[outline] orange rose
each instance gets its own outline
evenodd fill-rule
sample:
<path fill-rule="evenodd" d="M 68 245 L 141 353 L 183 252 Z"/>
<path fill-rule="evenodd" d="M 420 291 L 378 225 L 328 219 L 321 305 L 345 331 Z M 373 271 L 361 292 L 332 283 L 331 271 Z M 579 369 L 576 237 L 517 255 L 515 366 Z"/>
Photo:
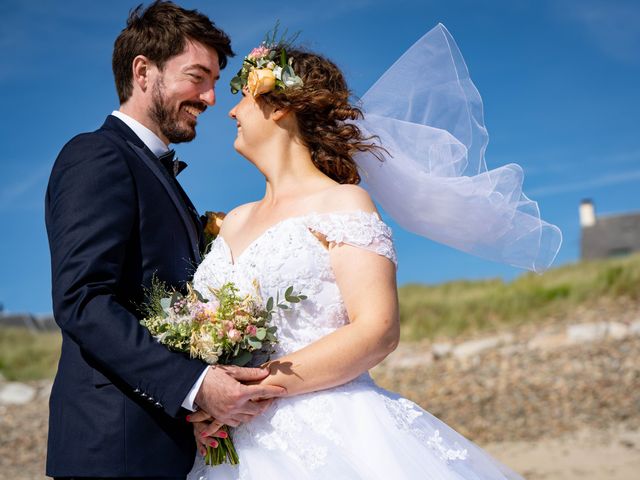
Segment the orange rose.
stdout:
<path fill-rule="evenodd" d="M 222 212 L 214 212 L 206 211 L 207 223 L 205 228 L 204 232 L 214 238 L 219 234 L 221 226 L 226 214 Z"/>
<path fill-rule="evenodd" d="M 268 69 L 252 69 L 248 75 L 247 82 L 247 86 L 252 96 L 256 97 L 262 94 L 267 93 L 275 89 L 276 83 L 276 78 L 272 70 Z"/>

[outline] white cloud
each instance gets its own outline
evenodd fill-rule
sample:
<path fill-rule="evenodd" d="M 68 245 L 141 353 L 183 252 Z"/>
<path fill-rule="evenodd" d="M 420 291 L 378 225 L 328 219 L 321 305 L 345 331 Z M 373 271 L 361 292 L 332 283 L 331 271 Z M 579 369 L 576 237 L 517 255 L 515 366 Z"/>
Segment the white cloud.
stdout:
<path fill-rule="evenodd" d="M 562 16 L 581 26 L 591 41 L 604 53 L 610 57 L 623 63 L 635 65 L 640 64 L 640 3 L 636 0 L 567 0 L 553 4 Z"/>
<path fill-rule="evenodd" d="M 66 71 L 51 63 L 51 59 L 61 60 L 69 57 L 87 62 L 106 51 L 110 53 L 114 41 L 121 28 L 125 26 L 128 11 L 136 2 L 120 2 L 114 7 L 113 2 L 96 2 L 91 4 L 91 8 L 87 8 L 87 3 L 79 0 L 70 0 L 66 2 L 53 2 L 45 0 L 31 0 L 27 2 L 9 0 L 9 4 L 3 7 L 3 25 L 0 33 L 0 82 L 17 80 L 36 75 L 43 80 L 50 76 L 64 75 Z"/>
<path fill-rule="evenodd" d="M 576 172 L 583 171 L 587 168 L 594 170 L 604 166 L 616 165 L 618 167 L 630 164 L 640 164 L 640 148 L 623 151 L 592 154 L 584 156 L 577 156 L 576 152 L 567 147 L 565 148 L 557 149 L 519 156 L 516 162 L 522 165 L 526 176 L 538 176 L 570 174 Z M 510 162 L 504 160 L 495 164 L 498 165 Z"/>
<path fill-rule="evenodd" d="M 347 2 L 337 1 L 338 2 L 327 1 L 309 2 L 295 6 L 288 4 L 258 3 L 245 7 L 252 11 L 251 21 L 234 9 L 219 12 L 205 7 L 201 10 L 207 14 L 222 28 L 229 32 L 235 45 L 242 45 L 246 43 L 253 45 L 259 43 L 267 32 L 274 27 L 275 21 L 279 20 L 282 28 L 288 28 L 290 33 L 296 32 L 306 24 L 313 22 L 325 22 L 340 16 L 369 7 L 374 4 L 376 0 L 351 0 Z M 244 56 L 244 52 L 237 52 L 239 56 Z"/>
<path fill-rule="evenodd" d="M 29 209 L 36 206 L 42 206 L 44 201 L 44 193 L 48 177 L 51 170 L 51 165 L 45 164 L 36 168 L 28 175 L 22 179 L 3 187 L 0 191 L 0 211 L 5 211 L 25 208 Z"/>
<path fill-rule="evenodd" d="M 533 189 L 527 191 L 527 195 L 534 198 L 549 196 L 572 192 L 578 192 L 620 184 L 631 182 L 640 181 L 640 170 L 629 171 L 604 175 L 600 175 L 594 178 L 583 180 L 571 181 L 560 184 L 554 184 Z"/>

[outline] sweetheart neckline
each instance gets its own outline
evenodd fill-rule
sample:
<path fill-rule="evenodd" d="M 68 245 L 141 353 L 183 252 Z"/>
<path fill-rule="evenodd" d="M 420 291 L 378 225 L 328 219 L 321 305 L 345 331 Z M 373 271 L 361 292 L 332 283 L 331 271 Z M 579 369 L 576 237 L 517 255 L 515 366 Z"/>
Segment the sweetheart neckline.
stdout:
<path fill-rule="evenodd" d="M 237 265 L 241 258 L 265 236 L 270 232 L 285 223 L 292 220 L 298 220 L 314 214 L 306 214 L 287 218 L 286 218 L 279 221 L 270 226 L 256 237 L 244 248 L 240 254 L 236 256 L 227 241 L 222 235 L 218 235 L 216 239 L 220 238 L 221 242 L 226 248 L 231 265 Z"/>
<path fill-rule="evenodd" d="M 239 255 L 236 256 L 227 241 L 222 235 L 218 235 L 214 241 L 220 239 L 225 248 L 226 248 L 231 265 L 235 266 L 245 254 L 259 242 L 259 240 L 269 233 L 287 222 L 295 220 L 299 220 L 318 215 L 325 215 L 356 214 L 375 215 L 381 222 L 381 217 L 377 211 L 369 212 L 362 210 L 348 210 L 344 211 L 340 211 L 319 213 L 314 211 L 305 214 L 297 215 L 285 218 L 276 222 L 267 228 L 250 242 L 242 251 Z"/>

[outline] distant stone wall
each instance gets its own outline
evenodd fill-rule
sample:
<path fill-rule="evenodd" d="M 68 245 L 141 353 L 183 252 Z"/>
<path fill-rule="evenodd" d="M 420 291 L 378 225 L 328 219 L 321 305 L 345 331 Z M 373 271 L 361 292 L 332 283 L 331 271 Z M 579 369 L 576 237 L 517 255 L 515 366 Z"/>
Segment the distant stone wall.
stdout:
<path fill-rule="evenodd" d="M 41 316 L 36 316 L 32 314 L 0 314 L 0 328 L 5 327 L 16 327 L 27 328 L 34 331 L 54 331 L 58 329 L 58 327 L 54 320 L 53 316 L 49 315 Z"/>

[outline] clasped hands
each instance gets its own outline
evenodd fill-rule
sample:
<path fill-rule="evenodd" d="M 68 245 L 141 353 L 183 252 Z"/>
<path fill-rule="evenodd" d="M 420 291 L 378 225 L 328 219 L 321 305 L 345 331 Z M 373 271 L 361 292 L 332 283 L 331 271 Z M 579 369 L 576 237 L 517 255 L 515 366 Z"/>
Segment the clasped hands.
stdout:
<path fill-rule="evenodd" d="M 227 425 L 234 427 L 249 421 L 254 417 L 264 412 L 275 398 L 286 395 L 286 389 L 278 386 L 255 384 L 269 375 L 269 370 L 262 368 L 245 368 L 233 366 L 217 366 L 209 368 L 195 399 L 199 410 L 187 417 L 187 421 L 191 422 L 194 427 L 194 433 L 199 451 L 203 456 L 206 452 L 206 446 L 211 446 L 215 448 L 218 444 L 217 438 L 226 438 L 227 434 L 221 427 Z"/>

